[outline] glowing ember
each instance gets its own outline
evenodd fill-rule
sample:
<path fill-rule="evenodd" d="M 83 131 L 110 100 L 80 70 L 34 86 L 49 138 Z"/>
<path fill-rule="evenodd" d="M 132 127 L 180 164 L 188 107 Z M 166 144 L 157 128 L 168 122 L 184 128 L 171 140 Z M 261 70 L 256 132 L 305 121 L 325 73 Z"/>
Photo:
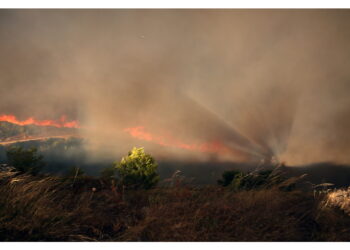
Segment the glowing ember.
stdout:
<path fill-rule="evenodd" d="M 21 121 L 17 119 L 14 115 L 0 115 L 0 121 L 4 121 L 23 126 L 26 125 L 48 126 L 58 127 L 59 128 L 63 127 L 70 128 L 79 128 L 79 125 L 77 121 L 68 121 L 66 120 L 66 116 L 63 115 L 59 120 L 36 120 L 35 118 L 31 117 L 25 120 Z"/>
<path fill-rule="evenodd" d="M 208 142 L 204 143 L 194 143 L 190 144 L 182 142 L 170 136 L 161 136 L 153 135 L 150 133 L 145 131 L 145 129 L 142 125 L 137 127 L 127 128 L 124 131 L 128 133 L 132 136 L 139 139 L 153 142 L 160 145 L 184 149 L 192 151 L 205 152 L 210 153 L 227 154 L 232 153 L 232 150 L 227 147 L 221 143 L 217 141 Z"/>

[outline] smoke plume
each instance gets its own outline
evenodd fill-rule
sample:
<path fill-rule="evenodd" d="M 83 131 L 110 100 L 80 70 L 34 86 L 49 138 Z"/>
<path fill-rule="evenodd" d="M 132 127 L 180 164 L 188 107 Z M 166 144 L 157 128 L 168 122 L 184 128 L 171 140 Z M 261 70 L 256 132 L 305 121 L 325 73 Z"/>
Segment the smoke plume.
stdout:
<path fill-rule="evenodd" d="M 83 134 L 89 141 L 88 148 L 91 158 L 114 154 L 117 158 L 134 146 L 144 146 L 148 152 L 160 158 L 204 161 L 214 158 L 223 161 L 257 161 L 264 158 L 276 157 L 291 164 L 303 164 L 322 161 L 350 163 L 350 134 L 348 130 L 350 126 L 350 72 L 350 10 L 0 10 L 0 83 L 1 89 L 0 114 L 13 114 L 21 120 L 31 117 L 41 120 L 57 119 L 63 115 L 69 120 L 78 120 Z M 124 129 L 141 127 L 156 138 L 176 138 L 176 144 L 201 145 L 218 141 L 230 153 L 220 154 L 216 151 L 188 150 L 134 137 Z"/>

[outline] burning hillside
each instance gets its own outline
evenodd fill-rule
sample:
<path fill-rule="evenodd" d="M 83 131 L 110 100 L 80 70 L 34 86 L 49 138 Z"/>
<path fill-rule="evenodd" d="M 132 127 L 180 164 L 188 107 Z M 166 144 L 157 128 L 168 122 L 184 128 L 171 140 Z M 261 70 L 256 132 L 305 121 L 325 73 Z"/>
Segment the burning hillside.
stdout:
<path fill-rule="evenodd" d="M 39 120 L 32 117 L 25 120 L 19 120 L 16 116 L 12 115 L 0 115 L 0 144 L 8 144 L 32 140 L 39 140 L 47 138 L 58 137 L 63 137 L 65 138 L 69 136 L 77 135 L 77 129 L 79 126 L 77 121 L 68 121 L 64 115 L 58 120 Z"/>
<path fill-rule="evenodd" d="M 33 135 L 43 134 L 42 128 L 38 133 L 38 128 L 33 133 L 33 127 L 46 127 L 45 136 L 49 135 L 48 130 L 51 131 L 53 137 L 63 132 L 63 130 L 58 130 L 52 131 L 51 127 L 60 129 L 69 128 L 73 129 L 80 128 L 79 122 L 75 120 L 68 121 L 64 115 L 58 120 L 41 120 L 31 117 L 25 120 L 20 120 L 14 115 L 0 115 L 0 122 L 6 122 L 13 125 L 6 125 L 11 126 L 10 133 L 8 128 L 5 132 L 5 125 L 2 125 L 2 139 L 13 140 L 34 139 Z M 196 152 L 220 154 L 232 154 L 233 152 L 231 149 L 219 141 L 214 141 L 199 143 L 191 143 L 182 141 L 169 134 L 163 135 L 158 135 L 152 134 L 142 126 L 125 128 L 124 131 L 133 137 L 145 141 L 149 141 L 156 144 L 167 147 L 172 147 Z M 17 125 L 17 131 L 15 128 Z"/>
<path fill-rule="evenodd" d="M 198 135 L 189 139 L 184 139 L 183 136 L 175 136 L 175 131 L 164 131 L 155 133 L 143 126 L 123 128 L 122 131 L 126 133 L 132 137 L 142 141 L 150 142 L 164 147 L 175 148 L 192 152 L 196 152 L 229 157 L 233 156 L 237 159 L 245 160 L 246 159 L 252 159 L 252 155 L 256 154 L 260 159 L 267 157 L 262 153 L 258 153 L 244 149 L 243 144 L 238 147 L 238 145 L 229 145 L 218 137 L 217 138 L 213 137 L 209 139 L 202 138 Z M 81 126 L 77 120 L 67 120 L 66 116 L 62 115 L 60 119 L 54 120 L 42 120 L 32 117 L 32 116 L 24 120 L 18 119 L 15 115 L 9 114 L 0 115 L 0 138 L 3 143 L 9 144 L 10 143 L 45 138 L 77 135 L 77 129 L 81 128 Z"/>
<path fill-rule="evenodd" d="M 20 121 L 16 116 L 12 115 L 8 115 L 4 114 L 5 115 L 0 115 L 0 121 L 4 121 L 23 126 L 26 125 L 46 126 L 50 126 L 60 128 L 79 128 L 79 126 L 78 122 L 74 120 L 72 121 L 67 121 L 66 115 L 62 115 L 60 119 L 56 120 L 38 120 L 32 117 L 30 117 L 25 120 Z"/>

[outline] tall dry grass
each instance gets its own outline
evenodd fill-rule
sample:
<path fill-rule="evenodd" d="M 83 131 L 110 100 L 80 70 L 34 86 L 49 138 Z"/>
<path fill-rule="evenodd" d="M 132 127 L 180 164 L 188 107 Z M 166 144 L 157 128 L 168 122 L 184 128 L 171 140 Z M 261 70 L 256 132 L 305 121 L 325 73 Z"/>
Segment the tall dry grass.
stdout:
<path fill-rule="evenodd" d="M 328 241 L 342 241 L 350 239 L 350 217 L 337 208 L 323 205 L 324 197 L 319 196 L 315 198 L 311 192 L 292 191 L 288 192 L 282 191 L 277 187 L 267 189 L 233 192 L 226 188 L 216 186 L 208 187 L 195 187 L 183 186 L 134 191 L 119 192 L 110 182 L 91 178 L 66 179 L 48 176 L 35 177 L 27 175 L 20 175 L 13 177 L 3 177 L 0 181 L 0 240 L 5 241 Z"/>
<path fill-rule="evenodd" d="M 325 202 L 324 201 L 325 206 L 336 207 L 340 209 L 350 216 L 350 187 L 346 189 L 336 189 L 331 191 L 327 193 L 326 197 Z"/>

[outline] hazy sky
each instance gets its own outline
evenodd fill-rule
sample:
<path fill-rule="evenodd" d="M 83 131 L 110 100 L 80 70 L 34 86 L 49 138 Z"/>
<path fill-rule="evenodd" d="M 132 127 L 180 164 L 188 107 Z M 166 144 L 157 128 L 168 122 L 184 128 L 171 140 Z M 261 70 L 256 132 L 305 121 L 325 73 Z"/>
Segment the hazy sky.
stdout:
<path fill-rule="evenodd" d="M 123 153 L 134 145 L 147 147 L 154 154 L 165 157 L 207 159 L 214 155 L 198 156 L 184 150 L 165 147 L 131 138 L 123 129 L 130 127 L 143 126 L 152 134 L 170 134 L 182 141 L 198 143 L 217 140 L 232 148 L 232 156 L 216 156 L 223 160 L 255 160 L 266 155 L 276 155 L 291 164 L 302 164 L 317 161 L 334 161 L 350 163 L 350 100 L 348 96 L 350 92 L 350 11 L 346 10 L 0 10 L 0 17 L 0 114 L 13 114 L 24 119 L 31 116 L 41 119 L 56 119 L 65 114 L 71 119 L 78 119 L 84 128 L 83 133 L 89 140 L 91 149 L 104 148 L 106 153 Z"/>

